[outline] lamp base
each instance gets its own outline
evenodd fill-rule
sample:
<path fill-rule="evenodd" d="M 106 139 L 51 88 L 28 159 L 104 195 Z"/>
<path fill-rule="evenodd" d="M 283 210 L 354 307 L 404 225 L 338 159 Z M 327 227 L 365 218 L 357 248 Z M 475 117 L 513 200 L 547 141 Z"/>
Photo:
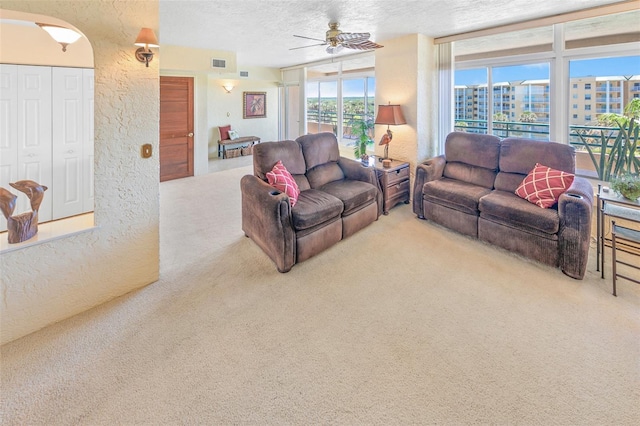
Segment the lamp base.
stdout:
<path fill-rule="evenodd" d="M 153 52 L 151 50 L 147 50 L 143 47 L 139 47 L 135 52 L 136 59 L 141 62 L 145 63 L 148 68 L 148 66 L 149 62 L 153 60 L 153 56 L 154 56 Z"/>
<path fill-rule="evenodd" d="M 389 159 L 383 159 L 382 162 L 383 168 L 390 168 L 391 166 L 391 160 Z"/>

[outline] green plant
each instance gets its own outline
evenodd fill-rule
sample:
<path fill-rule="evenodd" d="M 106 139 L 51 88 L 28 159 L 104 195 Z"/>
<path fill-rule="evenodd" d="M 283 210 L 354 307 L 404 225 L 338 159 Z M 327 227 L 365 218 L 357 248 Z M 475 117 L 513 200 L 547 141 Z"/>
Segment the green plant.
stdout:
<path fill-rule="evenodd" d="M 582 133 L 578 135 L 587 150 L 594 165 L 599 179 L 603 181 L 610 181 L 613 177 L 629 174 L 636 174 L 640 173 L 639 141 L 640 131 L 636 116 L 640 113 L 640 99 L 634 99 L 625 108 L 625 116 L 616 117 L 612 114 L 608 115 L 607 119 L 615 122 L 618 128 L 615 139 L 611 145 L 609 141 L 615 132 L 608 129 L 601 129 L 599 137 L 600 147 L 593 148 Z M 599 158 L 595 157 L 598 150 L 600 154 Z"/>
<path fill-rule="evenodd" d="M 356 138 L 356 143 L 354 149 L 354 155 L 357 160 L 366 156 L 367 145 L 374 143 L 370 136 L 371 130 L 375 126 L 372 120 L 361 119 L 359 120 L 355 120 L 352 124 L 352 133 Z"/>
<path fill-rule="evenodd" d="M 614 177 L 611 182 L 611 188 L 620 194 L 624 197 L 631 200 L 635 200 L 640 198 L 640 175 L 636 174 L 625 174 L 625 175 Z"/>

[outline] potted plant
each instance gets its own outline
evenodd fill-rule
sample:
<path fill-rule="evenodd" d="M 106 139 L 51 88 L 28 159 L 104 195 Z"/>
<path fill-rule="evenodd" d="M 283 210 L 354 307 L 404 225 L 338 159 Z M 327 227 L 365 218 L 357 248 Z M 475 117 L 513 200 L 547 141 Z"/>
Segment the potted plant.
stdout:
<path fill-rule="evenodd" d="M 356 138 L 356 143 L 354 149 L 354 155 L 356 159 L 360 159 L 364 162 L 368 162 L 367 146 L 373 143 L 370 133 L 374 126 L 373 120 L 359 119 L 361 120 L 355 120 L 352 124 L 352 133 Z"/>
<path fill-rule="evenodd" d="M 613 178 L 611 182 L 611 188 L 616 192 L 626 198 L 634 201 L 640 198 L 640 175 L 625 174 L 620 176 Z"/>
<path fill-rule="evenodd" d="M 603 181 L 609 181 L 616 176 L 622 176 L 628 174 L 640 174 L 639 140 L 640 127 L 637 122 L 640 108 L 640 98 L 632 100 L 625 108 L 625 116 L 614 114 L 607 114 L 605 118 L 608 124 L 614 123 L 618 127 L 616 137 L 610 145 L 609 141 L 615 133 L 615 129 L 600 129 L 600 146 L 594 150 L 582 134 L 578 134 L 588 153 L 595 167 L 599 179 Z"/>

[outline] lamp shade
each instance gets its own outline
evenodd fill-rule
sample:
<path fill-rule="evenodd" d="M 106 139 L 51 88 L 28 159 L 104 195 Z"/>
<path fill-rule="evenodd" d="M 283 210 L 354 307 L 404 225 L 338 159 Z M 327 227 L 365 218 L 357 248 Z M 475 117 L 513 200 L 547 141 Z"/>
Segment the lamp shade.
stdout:
<path fill-rule="evenodd" d="M 142 28 L 134 44 L 137 46 L 146 47 L 160 47 L 156 36 L 153 30 L 149 28 Z"/>
<path fill-rule="evenodd" d="M 400 105 L 379 105 L 378 113 L 374 123 L 376 124 L 397 125 L 406 124 L 406 121 L 403 115 Z"/>

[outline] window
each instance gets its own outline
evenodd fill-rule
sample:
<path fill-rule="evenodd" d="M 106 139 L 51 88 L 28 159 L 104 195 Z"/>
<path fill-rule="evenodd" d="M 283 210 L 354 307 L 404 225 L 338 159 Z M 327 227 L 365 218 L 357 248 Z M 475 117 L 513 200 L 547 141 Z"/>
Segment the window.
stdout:
<path fill-rule="evenodd" d="M 485 36 L 455 42 L 455 81 L 457 85 L 463 83 L 459 72 L 474 69 L 486 69 L 487 85 L 492 88 L 491 97 L 492 103 L 485 108 L 493 115 L 500 112 L 500 93 L 509 93 L 511 100 L 508 116 L 512 122 L 528 123 L 519 129 L 522 137 L 533 137 L 567 143 L 575 143 L 570 135 L 574 126 L 592 126 L 601 114 L 622 111 L 630 99 L 640 98 L 640 57 L 637 53 L 638 40 L 628 29 L 640 23 L 640 9 L 626 12 L 567 22 L 544 27 Z M 502 129 L 492 124 L 491 118 L 487 124 L 487 132 L 501 136 L 512 135 L 512 124 L 508 124 L 509 129 Z M 559 75 L 560 69 L 549 67 L 550 62 L 569 61 L 568 75 Z M 499 75 L 501 69 L 516 69 L 530 74 L 512 78 Z M 556 45 L 553 35 L 556 29 L 564 39 L 561 46 Z M 558 100 L 557 95 L 565 94 L 573 101 L 565 102 Z M 563 113 L 569 126 L 563 128 L 554 125 L 562 122 Z M 458 126 L 461 117 L 456 114 L 456 130 L 465 130 Z M 522 120 L 534 118 L 535 113 L 536 126 Z M 549 111 L 562 106 L 566 111 Z M 522 87 L 530 87 L 531 91 L 525 94 Z M 589 115 L 578 114 L 577 111 L 586 111 Z M 498 86 L 507 83 L 504 90 Z M 475 123 L 481 128 L 484 123 Z M 523 116 L 525 111 L 532 113 Z M 485 84 L 482 80 L 478 85 Z M 599 60 L 604 63 L 593 62 Z"/>
<path fill-rule="evenodd" d="M 375 110 L 374 96 L 375 90 L 375 78 L 370 77 L 365 78 L 351 79 L 343 79 L 342 84 L 343 132 L 343 141 L 347 143 L 352 139 L 351 130 L 354 121 L 363 119 L 373 122 Z"/>
<path fill-rule="evenodd" d="M 488 103 L 487 79 L 489 67 L 459 70 L 455 71 L 455 80 L 456 100 L 462 93 L 471 91 L 478 100 L 478 107 L 472 117 L 455 108 L 455 126 L 456 130 L 478 133 L 490 133 L 501 137 L 516 136 L 548 140 L 549 106 L 549 62 L 520 65 L 491 67 L 491 104 Z"/>
<path fill-rule="evenodd" d="M 336 134 L 337 130 L 337 104 L 336 99 L 337 85 L 337 81 L 307 82 L 307 118 L 308 132 L 312 134 L 323 132 L 331 132 Z"/>
<path fill-rule="evenodd" d="M 487 84 L 487 72 L 486 68 L 459 70 L 455 72 L 454 94 L 455 118 L 455 128 L 474 133 L 486 133 L 486 122 L 479 117 L 486 117 L 486 108 L 487 110 L 486 96 L 481 96 L 486 92 Z M 474 106 L 473 110 L 461 108 L 460 99 L 466 98 L 474 98 Z"/>

